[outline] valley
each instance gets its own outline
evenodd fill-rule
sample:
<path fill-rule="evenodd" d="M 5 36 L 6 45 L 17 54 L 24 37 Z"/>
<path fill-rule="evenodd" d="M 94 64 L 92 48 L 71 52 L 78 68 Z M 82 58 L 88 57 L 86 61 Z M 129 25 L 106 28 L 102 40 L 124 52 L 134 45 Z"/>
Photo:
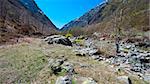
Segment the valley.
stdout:
<path fill-rule="evenodd" d="M 149 8 L 150 2 L 147 0 L 108 0 L 97 6 L 84 14 L 80 17 L 73 20 L 66 24 L 60 29 L 56 27 L 56 23 L 55 25 L 38 6 L 34 0 L 0 0 L 0 84 L 150 84 L 150 31 L 149 14 L 150 10 Z"/>

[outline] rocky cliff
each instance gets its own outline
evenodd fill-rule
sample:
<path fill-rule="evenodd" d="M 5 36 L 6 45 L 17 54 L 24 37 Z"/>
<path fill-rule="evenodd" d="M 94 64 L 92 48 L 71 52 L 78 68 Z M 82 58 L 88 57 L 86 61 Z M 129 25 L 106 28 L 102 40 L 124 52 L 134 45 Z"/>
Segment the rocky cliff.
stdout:
<path fill-rule="evenodd" d="M 39 9 L 34 0 L 0 0 L 0 35 L 1 41 L 4 41 L 5 43 L 5 39 L 8 37 L 20 34 L 23 35 L 29 35 L 42 34 L 47 35 L 52 33 L 50 32 L 54 32 L 56 29 L 55 25 L 51 22 L 45 14 Z"/>

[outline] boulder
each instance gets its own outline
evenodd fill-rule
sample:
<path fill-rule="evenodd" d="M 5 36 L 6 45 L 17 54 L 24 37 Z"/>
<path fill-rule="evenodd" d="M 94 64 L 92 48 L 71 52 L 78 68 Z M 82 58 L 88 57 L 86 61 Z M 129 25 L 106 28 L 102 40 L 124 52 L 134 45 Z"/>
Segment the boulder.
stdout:
<path fill-rule="evenodd" d="M 63 66 L 62 64 L 62 69 L 64 69 L 68 72 L 66 73 L 73 74 L 74 73 L 74 69 L 73 64 L 72 64 L 68 62 L 64 62 Z"/>
<path fill-rule="evenodd" d="M 125 84 L 132 84 L 132 83 L 129 77 L 127 76 L 121 76 L 117 77 L 117 79 Z"/>
<path fill-rule="evenodd" d="M 67 38 L 65 36 L 59 35 L 54 35 L 50 36 L 44 39 L 48 44 L 52 44 L 57 43 L 55 44 L 60 44 L 68 46 L 72 46 L 72 42 Z"/>
<path fill-rule="evenodd" d="M 72 64 L 68 62 L 66 62 L 66 59 L 62 59 L 64 58 L 60 59 L 50 59 L 49 62 L 49 67 L 50 67 L 54 74 L 58 74 L 59 72 L 66 71 L 66 73 L 71 74 L 75 73 L 74 72 L 74 69 L 73 64 Z"/>
<path fill-rule="evenodd" d="M 138 66 L 133 66 L 131 69 L 132 71 L 137 72 L 142 72 L 142 68 Z"/>
<path fill-rule="evenodd" d="M 62 59 L 50 59 L 49 61 L 49 65 L 54 74 L 59 74 L 57 73 L 62 71 L 62 67 L 61 66 L 64 62 L 64 60 Z"/>
<path fill-rule="evenodd" d="M 97 82 L 92 78 L 88 77 L 84 77 L 77 75 L 79 76 L 74 76 L 74 80 L 76 83 L 77 84 L 97 84 Z"/>
<path fill-rule="evenodd" d="M 99 55 L 92 55 L 91 58 L 95 60 L 100 61 L 105 60 L 105 58 Z"/>
<path fill-rule="evenodd" d="M 62 77 L 64 76 L 62 76 L 58 78 L 57 79 L 55 84 L 72 84 L 72 80 L 71 77 L 67 76 Z"/>
<path fill-rule="evenodd" d="M 143 76 L 143 79 L 148 82 L 150 82 L 150 74 L 148 75 Z"/>
<path fill-rule="evenodd" d="M 82 84 L 98 84 L 91 78 L 86 78 L 88 79 L 84 80 Z"/>
<path fill-rule="evenodd" d="M 78 81 L 76 82 L 80 81 L 80 84 L 97 84 L 95 80 L 93 78 L 87 77 L 81 77 L 79 76 L 76 81 Z"/>
<path fill-rule="evenodd" d="M 90 47 L 94 48 L 95 47 L 94 44 L 93 39 L 91 39 L 89 38 L 85 40 L 84 44 L 86 48 L 92 48 Z"/>
<path fill-rule="evenodd" d="M 88 56 L 96 55 L 98 53 L 98 49 L 90 48 L 77 48 L 75 51 L 76 55 L 79 56 L 83 56 L 90 55 Z"/>
<path fill-rule="evenodd" d="M 100 56 L 98 55 L 92 55 L 94 56 L 90 56 L 95 60 L 99 60 L 100 58 Z"/>

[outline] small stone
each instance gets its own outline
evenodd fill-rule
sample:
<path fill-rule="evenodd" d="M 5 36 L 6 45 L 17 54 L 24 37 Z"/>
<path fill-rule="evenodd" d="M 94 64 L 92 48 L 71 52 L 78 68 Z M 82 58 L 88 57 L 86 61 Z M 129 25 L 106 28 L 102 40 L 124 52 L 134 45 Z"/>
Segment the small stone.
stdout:
<path fill-rule="evenodd" d="M 73 74 L 74 72 L 73 64 L 69 63 L 70 62 L 66 62 L 62 65 L 62 69 L 65 69 L 68 73 Z"/>
<path fill-rule="evenodd" d="M 72 84 L 72 80 L 71 77 L 67 76 L 62 77 L 64 76 L 62 76 L 58 78 L 57 79 L 55 84 Z"/>
<path fill-rule="evenodd" d="M 93 55 L 94 56 L 90 56 L 95 60 L 97 60 L 101 57 L 99 56 Z"/>
<path fill-rule="evenodd" d="M 135 66 L 134 68 L 133 66 L 131 70 L 135 72 L 141 72 L 143 70 L 139 67 Z"/>
<path fill-rule="evenodd" d="M 127 76 L 120 76 L 116 78 L 119 79 L 117 80 L 124 82 L 126 84 L 132 84 L 132 83 L 129 77 Z"/>
<path fill-rule="evenodd" d="M 86 78 L 88 79 L 84 80 L 82 84 L 98 84 L 91 78 Z"/>
<path fill-rule="evenodd" d="M 143 79 L 148 82 L 150 82 L 150 75 L 147 75 L 143 76 Z"/>
<path fill-rule="evenodd" d="M 98 50 L 93 48 L 78 48 L 75 50 L 75 54 L 78 56 L 84 56 L 89 55 L 90 56 L 94 55 L 98 53 Z"/>

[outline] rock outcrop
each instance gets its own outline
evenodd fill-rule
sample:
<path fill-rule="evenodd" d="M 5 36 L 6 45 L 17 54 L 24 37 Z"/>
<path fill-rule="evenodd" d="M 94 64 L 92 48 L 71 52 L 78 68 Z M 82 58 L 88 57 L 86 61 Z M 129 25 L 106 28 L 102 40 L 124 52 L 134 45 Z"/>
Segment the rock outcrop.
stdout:
<path fill-rule="evenodd" d="M 45 41 L 49 44 L 54 44 L 52 43 L 60 44 L 68 46 L 72 46 L 72 42 L 67 38 L 65 36 L 59 35 L 53 35 L 51 36 L 50 36 L 46 38 L 45 37 Z"/>
<path fill-rule="evenodd" d="M 48 35 L 55 31 L 56 29 L 55 25 L 51 22 L 45 14 L 39 9 L 34 0 L 0 0 L 0 38 L 6 38 L 10 36 L 19 35 L 17 34 L 28 35 L 40 35 L 45 34 L 43 35 Z"/>

